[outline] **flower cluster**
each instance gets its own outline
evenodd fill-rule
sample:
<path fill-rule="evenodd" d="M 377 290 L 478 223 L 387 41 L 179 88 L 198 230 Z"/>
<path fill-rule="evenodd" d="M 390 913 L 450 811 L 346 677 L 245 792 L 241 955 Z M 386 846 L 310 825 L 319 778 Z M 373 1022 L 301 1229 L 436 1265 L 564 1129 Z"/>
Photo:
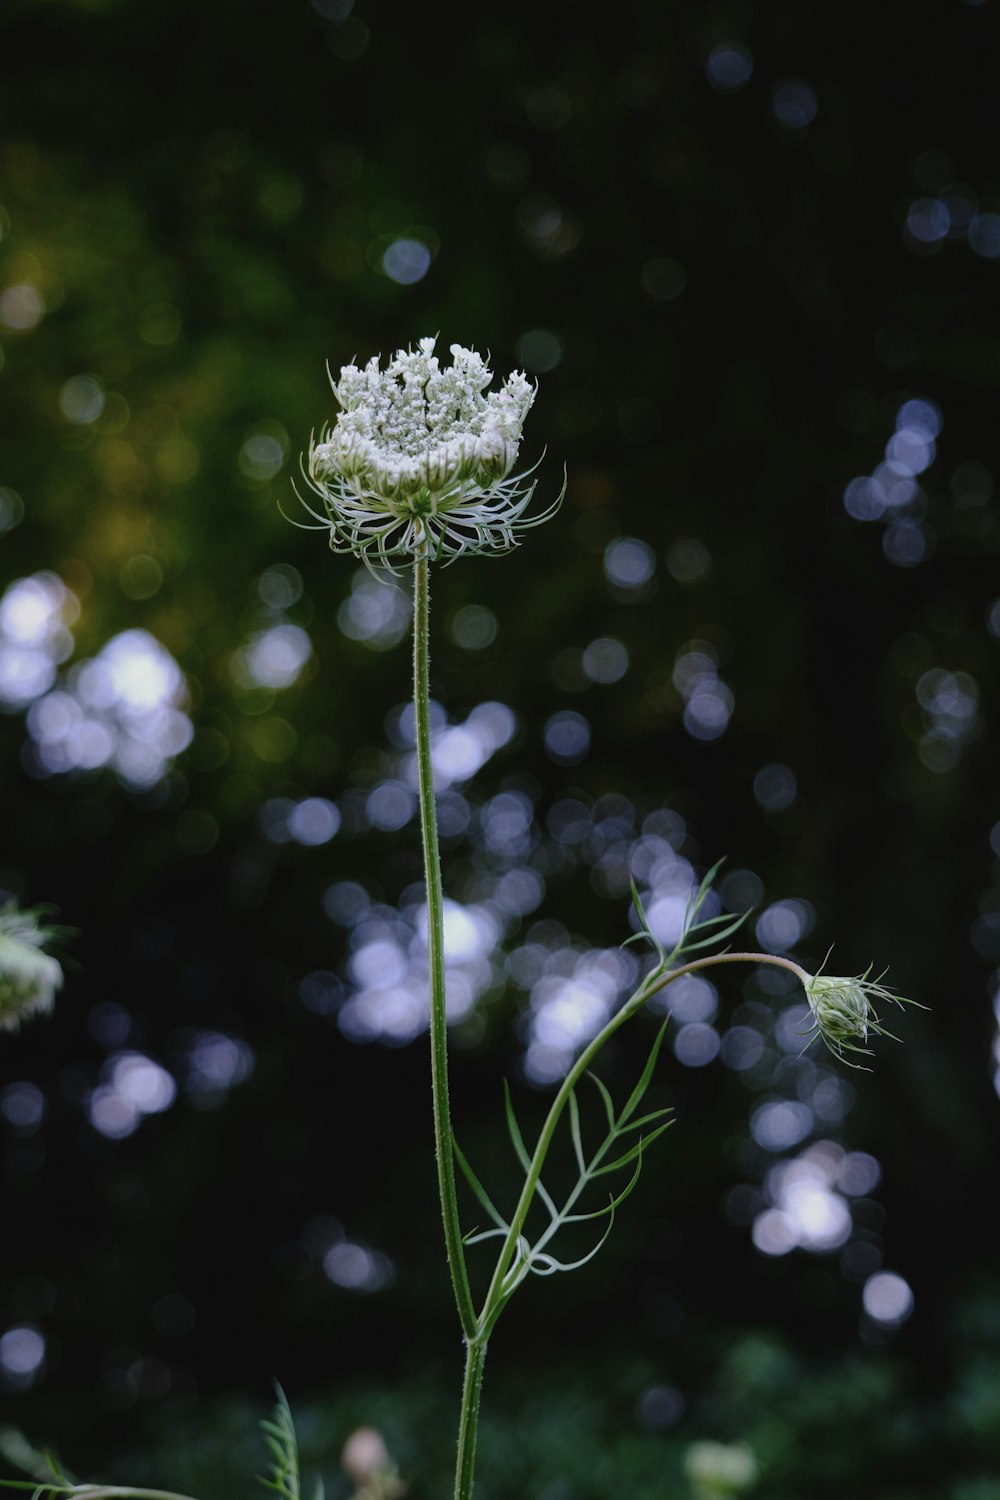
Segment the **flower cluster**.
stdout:
<path fill-rule="evenodd" d="M 863 975 L 851 977 L 837 977 L 820 974 L 805 977 L 804 986 L 811 1014 L 812 1034 L 820 1036 L 828 1048 L 845 1064 L 855 1066 L 845 1053 L 871 1055 L 867 1044 L 870 1035 L 895 1037 L 882 1026 L 874 1003 L 890 1003 L 902 1006 L 910 1002 L 882 985 L 879 981 L 869 979 L 870 968 Z"/>
<path fill-rule="evenodd" d="M 466 554 L 506 551 L 516 545 L 519 532 L 549 518 L 561 501 L 562 495 L 541 515 L 525 517 L 536 483 L 524 484 L 530 472 L 512 477 L 525 418 L 536 392 L 522 373 L 513 372 L 499 391 L 486 393 L 494 377 L 478 352 L 452 344 L 453 365 L 443 368 L 434 353 L 435 338 L 423 338 L 415 351 L 398 351 L 384 372 L 376 356 L 362 369 L 348 364 L 330 384 L 343 411 L 309 448 L 307 476 L 310 486 L 323 502 L 325 517 L 308 508 L 323 529 L 329 529 L 331 548 L 391 567 L 395 560 L 411 561 L 419 555 L 450 560 Z"/>
<path fill-rule="evenodd" d="M 43 949 L 46 942 L 58 935 L 57 930 L 40 926 L 37 911 L 20 912 L 11 902 L 0 909 L 0 1030 L 17 1030 L 23 1019 L 52 1011 L 56 992 L 62 987 L 63 975 L 60 963 Z"/>

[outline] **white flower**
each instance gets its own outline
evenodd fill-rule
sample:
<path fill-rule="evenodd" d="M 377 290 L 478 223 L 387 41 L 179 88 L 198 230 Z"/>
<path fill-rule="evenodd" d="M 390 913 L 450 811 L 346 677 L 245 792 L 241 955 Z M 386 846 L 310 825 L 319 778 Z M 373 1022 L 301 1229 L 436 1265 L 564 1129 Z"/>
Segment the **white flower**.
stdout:
<path fill-rule="evenodd" d="M 0 909 L 0 1030 L 16 1030 L 24 1018 L 52 1011 L 56 992 L 62 987 L 63 974 L 60 962 L 43 951 L 43 945 L 58 931 L 38 925 L 38 912 L 21 912 L 11 903 Z"/>
<path fill-rule="evenodd" d="M 435 338 L 423 338 L 415 351 L 398 351 L 384 372 L 376 356 L 362 370 L 349 364 L 331 384 L 342 409 L 332 428 L 325 428 L 309 448 L 307 479 L 324 504 L 325 518 L 309 508 L 322 528 L 329 530 L 332 550 L 352 553 L 391 568 L 394 559 L 411 560 L 420 555 L 451 560 L 466 553 L 505 552 L 517 544 L 518 532 L 547 520 L 561 502 L 562 494 L 543 514 L 525 518 L 536 484 L 522 484 L 529 474 L 513 476 L 524 421 L 536 391 L 522 373 L 513 372 L 499 391 L 485 394 L 494 377 L 478 352 L 452 344 L 452 365 L 443 369 L 434 353 Z"/>

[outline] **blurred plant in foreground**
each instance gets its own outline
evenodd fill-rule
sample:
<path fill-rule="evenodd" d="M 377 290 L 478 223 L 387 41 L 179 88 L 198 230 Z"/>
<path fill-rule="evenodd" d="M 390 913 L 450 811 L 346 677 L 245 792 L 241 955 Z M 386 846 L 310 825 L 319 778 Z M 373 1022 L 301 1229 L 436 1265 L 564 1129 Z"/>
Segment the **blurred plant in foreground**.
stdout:
<path fill-rule="evenodd" d="M 353 1500 L 400 1500 L 407 1488 L 401 1480 L 381 1434 L 377 1429 L 365 1426 L 352 1431 L 345 1444 L 341 1456 L 341 1465 L 356 1486 Z"/>
<path fill-rule="evenodd" d="M 684 1468 L 696 1500 L 721 1500 L 738 1494 L 754 1485 L 758 1477 L 758 1466 L 751 1450 L 745 1443 L 725 1444 L 709 1441 L 702 1441 L 692 1445 L 686 1455 Z"/>
<path fill-rule="evenodd" d="M 63 985 L 63 971 L 60 962 L 44 949 L 47 944 L 65 935 L 65 929 L 44 926 L 40 921 L 42 910 L 21 911 L 11 902 L 0 908 L 0 1030 L 17 1030 L 25 1019 L 52 1012 L 56 993 Z"/>

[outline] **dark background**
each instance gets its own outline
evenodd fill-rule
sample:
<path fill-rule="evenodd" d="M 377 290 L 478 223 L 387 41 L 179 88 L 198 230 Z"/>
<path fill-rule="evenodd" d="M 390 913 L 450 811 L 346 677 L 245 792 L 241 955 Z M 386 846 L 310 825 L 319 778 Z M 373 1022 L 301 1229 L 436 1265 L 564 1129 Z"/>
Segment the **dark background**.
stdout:
<path fill-rule="evenodd" d="M 613 8 L 546 1 L 450 15 L 373 1 L 7 0 L 0 23 L 0 589 L 43 573 L 73 635 L 37 695 L 72 689 L 74 668 L 124 631 L 148 631 L 183 671 L 193 740 L 141 786 L 110 766 L 56 772 L 40 751 L 37 708 L 10 700 L 0 721 L 0 888 L 78 929 L 52 1020 L 3 1039 L 3 1279 L 0 1330 L 34 1330 L 45 1363 L 5 1374 L 4 1421 L 57 1448 L 70 1468 L 231 1493 L 261 1462 L 253 1423 L 281 1378 L 336 1493 L 337 1451 L 353 1424 L 386 1431 L 415 1496 L 445 1492 L 460 1356 L 434 1205 L 426 1046 L 353 1041 L 338 1023 L 356 987 L 349 918 L 333 921 L 328 890 L 351 882 L 384 916 L 411 907 L 420 875 L 414 820 L 372 831 L 362 809 L 400 771 L 390 740 L 409 689 L 403 624 L 396 645 L 342 627 L 365 575 L 321 536 L 293 530 L 291 482 L 311 431 L 334 416 L 324 370 L 440 332 L 540 381 L 522 453 L 544 453 L 538 499 L 569 483 L 563 510 L 514 555 L 439 572 L 434 588 L 434 696 L 456 723 L 486 700 L 508 705 L 518 730 L 450 803 L 457 822 L 445 841 L 446 886 L 456 901 L 479 900 L 506 864 L 533 867 L 547 888 L 539 909 L 510 918 L 476 1011 L 455 1029 L 455 1124 L 483 1177 L 515 1185 L 501 1124 L 501 1077 L 511 1079 L 529 1133 L 547 1091 L 524 1076 L 528 1000 L 503 953 L 533 944 L 614 950 L 631 929 L 620 859 L 656 809 L 698 875 L 725 855 L 735 909 L 800 902 L 793 952 L 814 969 L 835 942 L 833 973 L 890 965 L 890 981 L 929 1010 L 899 1016 L 873 1073 L 849 1074 L 768 1041 L 773 1068 L 700 1067 L 666 1054 L 653 1090 L 678 1110 L 598 1261 L 571 1278 L 532 1283 L 494 1339 L 486 1396 L 482 1495 L 684 1494 L 683 1459 L 693 1441 L 748 1442 L 770 1497 L 840 1494 L 1000 1496 L 1000 1279 L 992 1230 L 997 1119 L 993 972 L 999 956 L 996 21 L 993 3 L 877 6 L 638 3 Z M 854 1204 L 850 1238 L 825 1251 L 761 1254 L 750 1236 L 770 1169 L 817 1139 L 876 1158 L 881 1180 Z M 929 403 L 940 430 L 906 499 L 876 514 L 844 489 L 880 465 L 908 400 Z M 840 1109 L 800 1140 L 767 1150 L 750 1128 L 760 1103 L 809 1098 L 817 1080 L 840 1077 Z M 311 656 L 287 687 L 255 684 L 237 655 L 277 624 L 308 632 Z M 720 979 L 720 1029 L 768 1020 L 793 1000 L 730 971 Z M 509 791 L 535 809 L 525 858 L 485 845 L 483 808 Z M 879 1266 L 905 1278 L 913 1312 L 897 1328 L 864 1311 L 864 1286 Z M 335 838 L 298 843 L 281 820 L 306 798 L 335 804 L 344 819 Z M 710 709 L 732 712 L 723 733 L 685 717 L 684 660 L 707 673 Z M 610 1085 L 627 1093 L 652 1039 L 639 1023 L 605 1061 Z M 170 1107 L 113 1115 L 123 1055 Z M 590 739 L 581 757 L 552 756 L 544 728 L 556 713 L 581 716 Z M 95 1100 L 109 1099 L 118 1136 L 94 1125 Z M 647 559 L 631 586 L 614 558 Z"/>

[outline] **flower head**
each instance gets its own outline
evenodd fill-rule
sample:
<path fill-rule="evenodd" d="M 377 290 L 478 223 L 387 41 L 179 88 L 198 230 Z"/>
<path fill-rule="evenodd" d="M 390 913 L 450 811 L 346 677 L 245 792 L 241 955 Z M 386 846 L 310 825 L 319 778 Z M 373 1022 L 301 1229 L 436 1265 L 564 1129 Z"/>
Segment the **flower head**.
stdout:
<path fill-rule="evenodd" d="M 362 369 L 348 364 L 331 384 L 342 409 L 332 427 L 325 428 L 309 448 L 307 474 L 309 485 L 323 502 L 325 517 L 309 509 L 323 529 L 329 529 L 332 550 L 352 553 L 391 568 L 395 560 L 410 561 L 420 555 L 451 560 L 465 554 L 508 551 L 517 543 L 518 533 L 547 519 L 561 503 L 562 495 L 543 514 L 525 518 L 536 484 L 523 484 L 529 473 L 513 476 L 524 421 L 536 391 L 522 373 L 512 372 L 499 391 L 486 392 L 494 377 L 478 352 L 452 344 L 452 365 L 442 368 L 434 352 L 435 338 L 423 338 L 415 351 L 399 350 L 383 372 L 376 356 Z"/>
<path fill-rule="evenodd" d="M 19 911 L 12 902 L 0 908 L 0 1030 L 17 1030 L 23 1019 L 51 1011 L 56 993 L 63 984 L 63 970 L 57 959 L 43 951 L 46 942 L 59 935 L 59 930 L 40 926 L 38 911 Z"/>
<path fill-rule="evenodd" d="M 876 1003 L 892 1003 L 901 1007 L 910 1002 L 869 977 L 870 967 L 862 976 L 838 977 L 821 974 L 805 977 L 804 986 L 811 1014 L 812 1034 L 820 1036 L 828 1048 L 844 1063 L 855 1067 L 846 1053 L 871 1055 L 867 1044 L 870 1035 L 895 1037 L 882 1026 L 875 1008 Z"/>

